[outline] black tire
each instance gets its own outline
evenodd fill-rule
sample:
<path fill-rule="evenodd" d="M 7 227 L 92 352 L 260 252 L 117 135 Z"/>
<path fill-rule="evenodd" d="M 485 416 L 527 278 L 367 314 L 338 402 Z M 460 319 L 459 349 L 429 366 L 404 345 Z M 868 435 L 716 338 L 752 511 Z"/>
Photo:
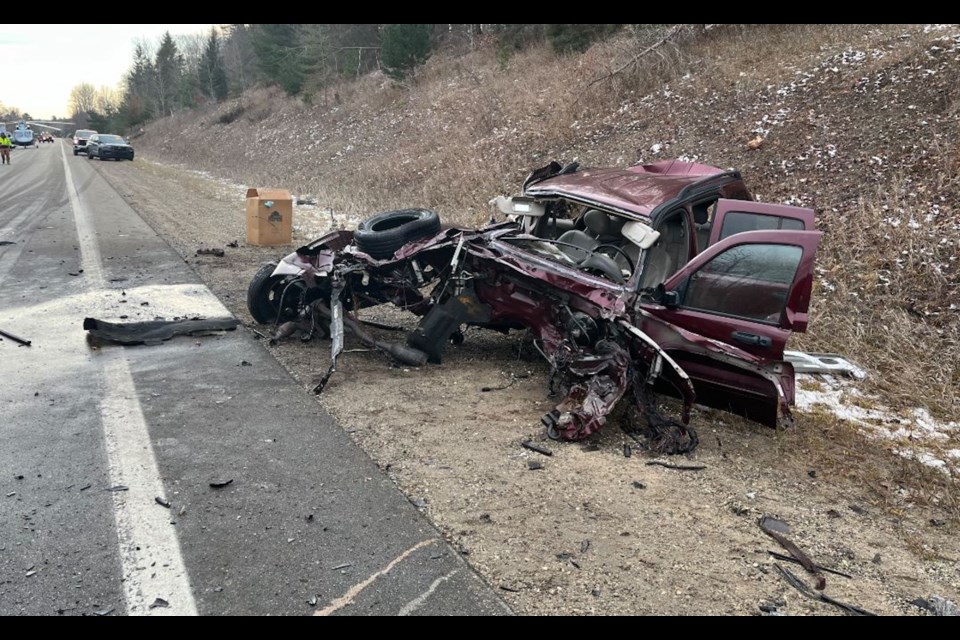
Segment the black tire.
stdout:
<path fill-rule="evenodd" d="M 301 288 L 296 285 L 291 286 L 287 290 L 288 279 L 284 276 L 272 276 L 278 264 L 274 262 L 268 262 L 262 264 L 251 280 L 247 294 L 247 307 L 254 320 L 261 324 L 272 325 L 278 321 L 278 313 L 280 322 L 294 319 L 297 313 L 292 309 L 302 292 Z M 283 301 L 286 311 L 280 315 L 280 304 L 285 288 L 287 292 L 286 297 Z"/>
<path fill-rule="evenodd" d="M 373 216 L 360 223 L 354 235 L 354 240 L 357 247 L 375 259 L 391 258 L 399 248 L 411 241 L 433 235 L 439 232 L 441 227 L 439 217 L 435 212 L 425 209 L 414 208 L 384 212 Z"/>
<path fill-rule="evenodd" d="M 73 151 L 73 155 L 77 156 L 79 154 L 78 150 L 74 149 Z"/>

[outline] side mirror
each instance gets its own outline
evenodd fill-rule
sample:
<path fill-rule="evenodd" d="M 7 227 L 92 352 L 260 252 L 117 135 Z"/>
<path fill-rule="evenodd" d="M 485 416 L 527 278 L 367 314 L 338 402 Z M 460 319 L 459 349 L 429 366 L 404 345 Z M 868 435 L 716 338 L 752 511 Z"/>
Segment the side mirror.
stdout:
<path fill-rule="evenodd" d="M 678 291 L 665 291 L 662 295 L 661 302 L 665 307 L 670 308 L 675 308 L 679 306 L 680 302 L 680 297 Z"/>

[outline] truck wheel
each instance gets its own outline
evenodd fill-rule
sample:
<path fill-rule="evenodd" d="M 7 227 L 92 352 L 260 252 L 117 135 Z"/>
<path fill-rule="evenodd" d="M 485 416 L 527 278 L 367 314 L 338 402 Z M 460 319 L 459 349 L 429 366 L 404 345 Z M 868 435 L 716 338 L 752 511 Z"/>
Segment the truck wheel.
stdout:
<path fill-rule="evenodd" d="M 303 289 L 296 284 L 288 287 L 288 279 L 284 276 L 272 276 L 273 272 L 277 266 L 277 262 L 267 262 L 262 264 L 253 277 L 249 285 L 247 295 L 247 304 L 249 312 L 255 321 L 261 324 L 271 325 L 279 321 L 293 320 L 296 316 L 296 308 Z M 282 314 L 280 305 L 285 289 L 287 293 L 283 300 L 284 309 Z"/>

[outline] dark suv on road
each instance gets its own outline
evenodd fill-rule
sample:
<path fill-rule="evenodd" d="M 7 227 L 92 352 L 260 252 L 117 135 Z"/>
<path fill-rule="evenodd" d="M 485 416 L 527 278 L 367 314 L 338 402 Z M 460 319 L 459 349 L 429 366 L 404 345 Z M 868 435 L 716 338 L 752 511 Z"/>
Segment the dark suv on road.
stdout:
<path fill-rule="evenodd" d="M 88 159 L 98 158 L 102 160 L 110 158 L 118 160 L 125 159 L 132 161 L 134 158 L 134 148 L 120 136 L 111 134 L 95 134 L 88 139 L 86 151 Z"/>
<path fill-rule="evenodd" d="M 82 129 L 75 132 L 73 138 L 73 151 L 74 155 L 78 155 L 80 153 L 86 153 L 87 144 L 90 138 L 98 133 L 98 131 Z"/>

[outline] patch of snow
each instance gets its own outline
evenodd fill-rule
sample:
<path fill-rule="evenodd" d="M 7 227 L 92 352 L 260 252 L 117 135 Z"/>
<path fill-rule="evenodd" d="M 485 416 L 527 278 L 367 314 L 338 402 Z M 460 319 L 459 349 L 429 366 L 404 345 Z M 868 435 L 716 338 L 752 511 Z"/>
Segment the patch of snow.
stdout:
<path fill-rule="evenodd" d="M 915 408 L 899 413 L 879 403 L 879 399 L 862 393 L 851 380 L 843 380 L 829 375 L 798 374 L 795 396 L 795 407 L 801 411 L 811 411 L 817 408 L 826 408 L 838 418 L 858 426 L 869 436 L 898 442 L 899 446 L 895 451 L 900 455 L 945 471 L 960 470 L 960 449 L 950 449 L 944 453 L 937 448 L 936 454 L 930 451 L 930 445 L 952 441 L 960 432 L 960 425 L 955 421 L 944 422 L 936 420 L 925 408 Z"/>

